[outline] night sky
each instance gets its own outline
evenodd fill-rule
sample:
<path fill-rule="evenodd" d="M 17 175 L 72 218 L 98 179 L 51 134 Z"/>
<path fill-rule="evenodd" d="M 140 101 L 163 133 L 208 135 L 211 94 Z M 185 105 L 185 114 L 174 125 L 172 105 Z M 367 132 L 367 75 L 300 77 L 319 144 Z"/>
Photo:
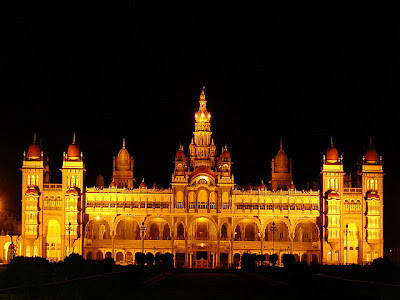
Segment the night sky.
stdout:
<path fill-rule="evenodd" d="M 259 7 L 248 4 L 235 5 L 187 1 L 190 5 L 176 7 L 167 1 L 163 6 L 143 0 L 136 4 L 126 1 L 101 1 L 91 4 L 79 0 L 79 5 L 49 1 L 30 1 L 26 3 L 11 1 L 0 12 L 0 19 L 5 21 L 1 34 L 0 97 L 1 101 L 0 196 L 2 208 L 20 214 L 22 153 L 27 150 L 36 132 L 51 160 L 51 182 L 60 182 L 62 154 L 71 142 L 73 131 L 85 157 L 87 186 L 93 186 L 100 169 L 108 185 L 112 174 L 112 159 L 119 151 L 125 137 L 127 148 L 135 160 L 135 180 L 168 188 L 171 177 L 175 152 L 181 142 L 186 152 L 194 130 L 194 117 L 202 85 L 206 86 L 207 106 L 212 115 L 212 130 L 218 153 L 226 143 L 234 161 L 233 170 L 236 183 L 243 185 L 269 182 L 270 162 L 279 149 L 279 139 L 283 138 L 283 148 L 293 162 L 294 182 L 299 189 L 305 187 L 306 181 L 318 179 L 322 157 L 330 143 L 330 135 L 343 158 L 345 170 L 349 173 L 371 138 L 378 154 L 383 156 L 385 176 L 384 213 L 385 246 L 400 245 L 399 228 L 397 213 L 400 209 L 397 188 L 400 178 L 400 164 L 398 122 L 400 93 L 398 7 L 376 3 L 340 4 L 330 2 L 325 6 L 290 5 Z"/>

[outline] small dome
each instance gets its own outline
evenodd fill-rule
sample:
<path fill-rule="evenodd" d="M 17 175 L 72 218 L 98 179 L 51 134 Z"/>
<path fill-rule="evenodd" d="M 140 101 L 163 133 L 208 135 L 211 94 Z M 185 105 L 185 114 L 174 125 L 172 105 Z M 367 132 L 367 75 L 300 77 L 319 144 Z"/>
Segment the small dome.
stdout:
<path fill-rule="evenodd" d="M 185 154 L 182 147 L 180 147 L 177 151 L 176 153 L 175 160 L 183 160 L 185 158 Z"/>
<path fill-rule="evenodd" d="M 262 179 L 261 181 L 260 188 L 261 190 L 265 190 L 266 187 Z"/>
<path fill-rule="evenodd" d="M 331 144 L 329 148 L 327 149 L 326 154 L 326 162 L 331 163 L 337 163 L 339 158 L 339 154 L 337 149 L 333 146 L 333 140 L 331 136 Z"/>
<path fill-rule="evenodd" d="M 39 160 L 41 157 L 41 151 L 40 146 L 34 143 L 29 146 L 27 154 L 28 158 L 28 159 L 33 160 Z"/>
<path fill-rule="evenodd" d="M 329 147 L 326 152 L 326 160 L 329 162 L 337 162 L 337 161 L 339 157 L 338 150 L 334 147 Z"/>
<path fill-rule="evenodd" d="M 81 152 L 79 147 L 75 144 L 75 132 L 73 135 L 73 140 L 72 144 L 68 147 L 67 154 L 69 160 L 78 160 L 80 157 Z"/>
<path fill-rule="evenodd" d="M 116 184 L 114 180 L 112 180 L 111 184 L 110 182 L 110 187 L 116 187 Z"/>
<path fill-rule="evenodd" d="M 67 154 L 69 159 L 78 159 L 80 156 L 80 149 L 76 144 L 72 144 L 68 147 Z"/>
<path fill-rule="evenodd" d="M 374 164 L 378 163 L 378 155 L 376 150 L 370 145 L 369 149 L 367 149 L 364 155 L 364 160 L 366 164 Z"/>
<path fill-rule="evenodd" d="M 147 186 L 144 180 L 144 179 L 143 177 L 142 181 L 139 186 L 141 188 L 146 188 Z"/>
<path fill-rule="evenodd" d="M 221 154 L 221 158 L 224 159 L 230 159 L 230 152 L 228 151 L 226 145 L 225 148 L 223 150 Z"/>
<path fill-rule="evenodd" d="M 40 146 L 36 144 L 36 134 L 35 132 L 33 143 L 29 146 L 27 154 L 29 160 L 39 160 L 41 157 L 41 150 Z"/>

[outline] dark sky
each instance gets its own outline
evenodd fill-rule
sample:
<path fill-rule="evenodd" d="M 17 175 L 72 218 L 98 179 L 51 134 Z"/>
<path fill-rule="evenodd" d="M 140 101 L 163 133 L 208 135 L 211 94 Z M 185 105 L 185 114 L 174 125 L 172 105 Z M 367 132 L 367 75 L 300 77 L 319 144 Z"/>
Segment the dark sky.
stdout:
<path fill-rule="evenodd" d="M 172 161 L 180 142 L 187 151 L 194 127 L 194 113 L 197 109 L 201 86 L 206 85 L 207 106 L 212 115 L 212 129 L 218 152 L 227 143 L 234 163 L 233 170 L 237 184 L 259 183 L 261 179 L 269 181 L 270 161 L 279 148 L 279 139 L 283 138 L 284 149 L 293 161 L 295 185 L 301 188 L 307 179 L 319 177 L 321 158 L 333 136 L 334 142 L 343 158 L 346 171 L 350 171 L 371 136 L 379 155 L 383 156 L 385 173 L 385 236 L 387 244 L 398 244 L 396 214 L 399 209 L 396 186 L 400 178 L 398 109 L 399 97 L 399 54 L 398 7 L 380 3 L 329 3 L 325 6 L 290 5 L 259 7 L 244 3 L 235 6 L 230 2 L 215 4 L 187 1 L 190 5 L 175 7 L 169 1 L 162 5 L 146 1 L 131 2 L 125 1 L 99 1 L 93 5 L 79 0 L 79 5 L 49 1 L 8 2 L 0 11 L 0 19 L 5 20 L 0 39 L 3 53 L 0 59 L 0 96 L 1 102 L 0 195 L 3 207 L 20 212 L 20 171 L 22 155 L 32 141 L 34 131 L 41 138 L 51 160 L 52 181 L 59 182 L 62 154 L 71 142 L 73 131 L 86 159 L 87 185 L 92 186 L 100 168 L 108 184 L 112 171 L 112 157 L 117 154 L 125 136 L 128 149 L 135 159 L 135 177 L 140 182 L 143 176 L 150 186 L 155 180 L 159 186 L 168 187 L 173 169 Z"/>

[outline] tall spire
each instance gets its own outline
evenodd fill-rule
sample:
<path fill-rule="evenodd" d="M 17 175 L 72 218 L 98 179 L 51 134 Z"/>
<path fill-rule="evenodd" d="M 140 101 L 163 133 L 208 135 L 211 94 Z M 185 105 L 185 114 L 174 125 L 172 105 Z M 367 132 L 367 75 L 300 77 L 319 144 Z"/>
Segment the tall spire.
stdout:
<path fill-rule="evenodd" d="M 125 138 L 123 138 L 123 149 L 125 149 L 125 144 L 126 146 L 125 142 Z"/>
<path fill-rule="evenodd" d="M 198 131 L 210 131 L 210 121 L 211 115 L 207 110 L 206 105 L 207 101 L 206 100 L 204 90 L 205 92 L 205 87 L 204 85 L 200 95 L 199 105 L 199 109 L 195 114 L 195 119 L 196 123 L 195 130 Z"/>
<path fill-rule="evenodd" d="M 36 132 L 34 132 L 34 135 L 33 144 L 36 144 Z"/>
<path fill-rule="evenodd" d="M 73 139 L 72 144 L 75 144 L 75 131 L 73 134 Z"/>

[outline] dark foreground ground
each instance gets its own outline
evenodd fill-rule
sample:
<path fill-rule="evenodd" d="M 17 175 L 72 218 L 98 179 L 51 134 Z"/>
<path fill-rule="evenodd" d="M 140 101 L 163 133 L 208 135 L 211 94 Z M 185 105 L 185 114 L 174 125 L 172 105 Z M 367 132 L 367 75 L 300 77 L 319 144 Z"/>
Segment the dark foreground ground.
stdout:
<path fill-rule="evenodd" d="M 296 276 L 258 272 L 249 272 L 238 270 L 173 270 L 139 276 L 134 272 L 124 270 L 103 275 L 89 276 L 82 279 L 46 284 L 40 284 L 8 289 L 0 291 L 0 299 L 136 299 L 170 299 L 243 299 L 247 300 L 252 299 L 400 299 L 400 286 L 393 284 L 378 284 L 357 280 L 348 280 L 312 274 Z"/>

